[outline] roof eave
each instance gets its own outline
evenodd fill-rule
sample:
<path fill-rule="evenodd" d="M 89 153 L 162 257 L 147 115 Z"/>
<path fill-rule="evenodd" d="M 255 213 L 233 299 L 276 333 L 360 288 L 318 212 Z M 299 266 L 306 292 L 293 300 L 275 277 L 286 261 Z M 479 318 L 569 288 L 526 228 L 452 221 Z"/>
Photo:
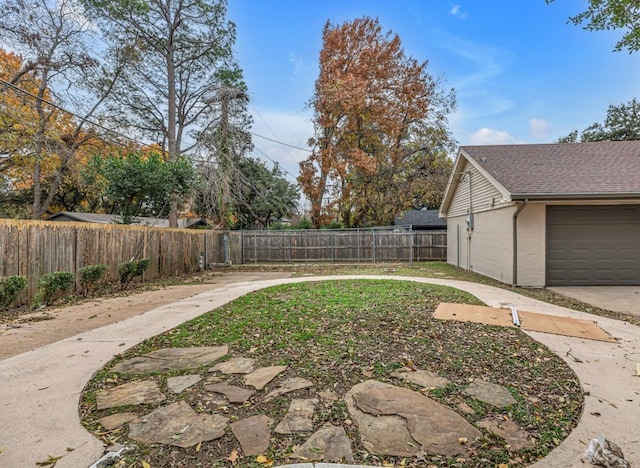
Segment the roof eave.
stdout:
<path fill-rule="evenodd" d="M 626 192 L 622 193 L 618 192 L 592 192 L 588 193 L 511 193 L 511 201 L 530 200 L 530 201 L 541 200 L 600 200 L 604 199 L 608 200 L 615 199 L 640 199 L 640 192 Z"/>

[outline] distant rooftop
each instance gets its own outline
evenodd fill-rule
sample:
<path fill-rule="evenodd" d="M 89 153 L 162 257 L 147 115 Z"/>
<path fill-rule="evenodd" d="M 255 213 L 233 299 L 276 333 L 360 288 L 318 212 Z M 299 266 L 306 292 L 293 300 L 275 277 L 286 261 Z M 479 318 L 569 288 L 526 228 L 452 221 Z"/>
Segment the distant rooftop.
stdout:
<path fill-rule="evenodd" d="M 447 229 L 446 220 L 438 217 L 438 210 L 434 209 L 425 210 L 407 210 L 400 213 L 395 217 L 394 224 L 397 226 L 404 226 L 411 225 L 415 230 L 436 229 Z"/>
<path fill-rule="evenodd" d="M 121 224 L 122 217 L 118 215 L 76 212 L 69 212 L 63 211 L 50 216 L 46 219 L 53 221 L 70 221 L 105 224 Z M 134 217 L 134 222 L 131 224 L 155 227 L 160 227 L 169 228 L 169 219 L 148 217 Z M 178 228 L 187 228 L 201 224 L 201 218 L 182 218 L 178 220 Z"/>

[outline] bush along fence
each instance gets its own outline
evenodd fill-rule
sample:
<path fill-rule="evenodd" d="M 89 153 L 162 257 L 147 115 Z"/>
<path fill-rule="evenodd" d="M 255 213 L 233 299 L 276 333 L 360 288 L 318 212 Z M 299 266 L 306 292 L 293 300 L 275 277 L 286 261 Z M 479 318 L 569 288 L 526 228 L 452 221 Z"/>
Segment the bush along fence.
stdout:
<path fill-rule="evenodd" d="M 119 272 L 121 264 L 134 260 L 148 259 L 148 263 L 142 274 L 137 277 L 144 281 L 190 274 L 208 264 L 241 263 L 238 233 L 228 233 L 226 243 L 228 247 L 226 254 L 223 249 L 223 232 L 197 230 L 155 228 L 141 226 L 13 220 L 0 220 L 0 278 L 18 276 L 26 279 L 26 285 L 18 291 L 18 297 L 11 301 L 18 305 L 32 303 L 41 289 L 41 277 L 55 273 L 73 273 L 74 278 L 72 291 L 82 292 L 84 288 L 91 288 L 90 277 L 98 273 L 82 270 L 88 267 L 101 269 L 105 281 L 123 283 L 121 274 L 125 275 L 124 281 L 129 282 L 134 276 L 135 271 Z M 59 274 L 52 277 L 45 277 L 47 291 L 62 286 L 56 294 L 64 292 L 65 275 Z"/>

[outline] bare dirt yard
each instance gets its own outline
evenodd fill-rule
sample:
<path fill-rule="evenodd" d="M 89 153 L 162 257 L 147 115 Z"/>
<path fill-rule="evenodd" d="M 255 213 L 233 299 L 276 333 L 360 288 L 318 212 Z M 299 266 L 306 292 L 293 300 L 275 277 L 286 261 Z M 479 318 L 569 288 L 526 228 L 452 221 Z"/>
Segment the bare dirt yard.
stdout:
<path fill-rule="evenodd" d="M 3 320 L 0 324 L 0 360 L 23 353 L 92 329 L 118 322 L 161 306 L 205 292 L 221 285 L 235 282 L 288 277 L 290 272 L 243 272 L 239 273 L 210 274 L 201 278 L 202 283 L 165 286 L 152 285 L 150 290 L 125 291 L 116 295 L 85 300 L 77 304 L 57 307 L 49 307 L 21 314 L 16 317 Z"/>

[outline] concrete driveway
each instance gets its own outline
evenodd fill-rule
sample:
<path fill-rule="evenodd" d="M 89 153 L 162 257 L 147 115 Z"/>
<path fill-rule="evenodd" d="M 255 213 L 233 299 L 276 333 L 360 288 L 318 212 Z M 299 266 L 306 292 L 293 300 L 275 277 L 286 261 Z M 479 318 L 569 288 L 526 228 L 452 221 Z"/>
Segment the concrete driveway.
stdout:
<path fill-rule="evenodd" d="M 156 335 L 252 291 L 279 284 L 318 280 L 361 278 L 412 281 L 450 286 L 470 292 L 488 305 L 496 307 L 511 305 L 527 311 L 597 321 L 600 326 L 617 339 L 616 344 L 536 332 L 526 332 L 548 347 L 565 361 L 577 375 L 586 394 L 584 412 L 577 426 L 548 457 L 535 464 L 531 468 L 580 468 L 585 466 L 581 459 L 589 440 L 603 433 L 622 448 L 626 459 L 634 466 L 640 464 L 640 401 L 636 363 L 640 362 L 640 328 L 628 323 L 578 312 L 535 300 L 504 289 L 461 281 L 427 278 L 358 275 L 354 276 L 292 278 L 242 282 L 220 285 L 207 292 L 153 310 L 120 322 L 98 328 L 4 360 L 0 360 L 0 467 L 31 467 L 50 456 L 63 456 L 56 464 L 57 468 L 77 468 L 89 466 L 102 455 L 104 446 L 79 423 L 78 404 L 84 387 L 94 373 L 115 356 L 146 338 Z"/>
<path fill-rule="evenodd" d="M 550 287 L 548 289 L 559 294 L 576 299 L 603 309 L 619 312 L 628 313 L 640 316 L 640 286 L 568 286 L 564 287 Z"/>

